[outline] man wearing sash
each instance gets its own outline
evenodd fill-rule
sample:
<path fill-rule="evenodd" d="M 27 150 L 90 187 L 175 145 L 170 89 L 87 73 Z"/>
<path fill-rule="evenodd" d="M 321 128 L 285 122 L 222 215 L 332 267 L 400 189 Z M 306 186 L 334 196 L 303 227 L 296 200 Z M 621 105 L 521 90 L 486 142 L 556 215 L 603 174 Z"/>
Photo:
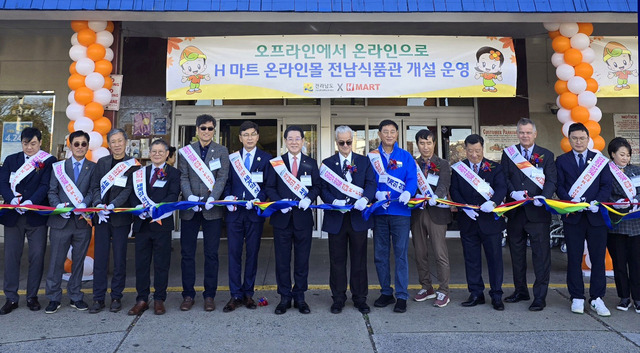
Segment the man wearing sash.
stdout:
<path fill-rule="evenodd" d="M 201 227 L 203 234 L 204 262 L 204 311 L 215 311 L 215 298 L 218 282 L 218 253 L 224 209 L 207 204 L 204 210 L 199 206 L 180 212 L 181 226 L 181 262 L 183 295 L 183 301 L 180 307 L 182 311 L 189 311 L 194 304 L 195 292 L 194 286 L 196 277 L 195 264 L 195 258 L 198 234 Z M 219 200 L 223 192 L 229 173 L 229 161 L 227 148 L 213 142 L 216 120 L 210 114 L 197 116 L 196 122 L 198 141 L 181 148 L 178 163 L 178 168 L 181 173 L 181 189 L 183 197 L 190 201 L 210 202 L 215 200 Z"/>
<path fill-rule="evenodd" d="M 111 301 L 109 311 L 118 312 L 122 307 L 121 303 L 122 293 L 125 287 L 126 271 L 126 258 L 128 238 L 131 228 L 132 218 L 130 213 L 110 213 L 109 210 L 116 208 L 126 208 L 131 207 L 129 199 L 132 189 L 131 175 L 138 168 L 139 164 L 136 160 L 125 154 L 128 139 L 125 131 L 121 129 L 113 129 L 106 135 L 111 155 L 98 159 L 92 182 L 93 206 L 105 209 L 94 217 L 95 234 L 94 247 L 94 262 L 93 301 L 88 313 L 99 313 L 105 306 L 105 296 L 108 286 L 108 271 L 111 251 L 113 251 L 113 274 L 110 293 Z"/>
<path fill-rule="evenodd" d="M 572 300 L 571 312 L 583 314 L 584 310 L 584 285 L 582 273 L 582 261 L 585 241 L 586 239 L 591 264 L 590 289 L 590 307 L 599 315 L 609 317 L 610 313 L 602 299 L 606 292 L 605 259 L 607 240 L 607 228 L 595 202 L 607 202 L 611 193 L 613 179 L 607 164 L 608 160 L 599 153 L 588 150 L 589 134 L 588 130 L 582 123 L 574 123 L 569 128 L 568 137 L 572 150 L 558 157 L 556 163 L 558 175 L 557 195 L 562 200 L 570 200 L 574 202 L 584 202 L 591 203 L 589 207 L 580 212 L 576 212 L 562 216 L 565 242 L 567 246 L 567 282 L 568 290 Z"/>
<path fill-rule="evenodd" d="M 241 305 L 245 305 L 248 309 L 256 309 L 257 305 L 253 298 L 258 259 L 258 255 L 265 218 L 258 215 L 252 202 L 263 202 L 267 199 L 264 189 L 264 182 L 270 166 L 269 161 L 272 157 L 267 153 L 257 148 L 259 137 L 259 126 L 251 121 L 245 121 L 240 126 L 240 132 L 239 139 L 243 146 L 241 150 L 230 155 L 230 168 L 229 175 L 224 192 L 225 200 L 249 200 L 244 207 L 227 206 L 229 211 L 226 216 L 229 260 L 229 283 L 231 298 L 222 311 L 229 312 Z M 242 252 L 246 244 L 246 251 L 244 281 L 242 281 Z"/>
<path fill-rule="evenodd" d="M 464 142 L 467 159 L 457 163 L 452 166 L 453 171 L 450 192 L 454 202 L 477 206 L 481 206 L 479 212 L 473 209 L 458 208 L 458 220 L 465 264 L 466 277 L 470 294 L 469 298 L 461 305 L 467 307 L 485 303 L 484 289 L 485 287 L 482 276 L 482 248 L 484 248 L 488 269 L 490 288 L 489 294 L 492 301 L 492 305 L 495 310 L 505 310 L 502 298 L 503 269 L 501 241 L 505 223 L 503 218 L 495 219 L 494 208 L 503 202 L 507 192 L 506 180 L 501 165 L 485 159 L 483 153 L 484 139 L 475 133 L 466 137 Z"/>
<path fill-rule="evenodd" d="M 341 312 L 347 299 L 346 293 L 347 287 L 347 255 L 350 259 L 350 288 L 354 305 L 361 313 L 370 313 L 370 308 L 366 302 L 368 291 L 367 264 L 367 234 L 372 225 L 372 220 L 365 221 L 362 216 L 362 212 L 374 197 L 376 190 L 376 182 L 374 173 L 367 157 L 352 152 L 353 132 L 349 126 L 339 126 L 335 132 L 335 139 L 338 146 L 339 153 L 325 159 L 322 163 L 320 175 L 322 179 L 321 188 L 321 197 L 325 203 L 343 206 L 348 205 L 353 205 L 353 209 L 348 212 L 332 211 L 325 211 L 322 230 L 329 233 L 330 277 L 330 284 L 333 300 L 330 311 L 336 314 Z"/>
<path fill-rule="evenodd" d="M 451 177 L 451 170 L 448 161 L 440 158 L 434 153 L 436 147 L 435 136 L 428 128 L 416 132 L 415 140 L 421 155 L 418 159 L 418 184 L 420 197 L 432 197 L 424 207 L 412 210 L 411 228 L 413 245 L 415 249 L 416 263 L 421 288 L 414 298 L 417 302 L 435 298 L 434 307 L 445 307 L 449 302 L 449 285 L 450 273 L 449 256 L 446 241 L 447 226 L 452 220 L 450 206 L 436 203 L 436 198 L 448 198 Z M 429 251 L 435 258 L 439 287 L 437 292 L 433 289 L 430 270 Z"/>
<path fill-rule="evenodd" d="M 385 307 L 396 302 L 394 312 L 402 313 L 406 312 L 406 302 L 408 298 L 408 247 L 411 210 L 406 206 L 417 187 L 417 170 L 415 161 L 410 153 L 400 148 L 397 143 L 398 133 L 398 126 L 393 120 L 383 120 L 379 125 L 378 133 L 381 143 L 378 148 L 367 154 L 376 174 L 377 187 L 376 200 L 391 200 L 396 199 L 400 202 L 388 203 L 374 211 L 374 261 L 381 289 L 381 295 L 374 303 L 374 307 Z M 395 287 L 397 302 L 390 284 L 390 258 L 391 248 L 393 248 L 395 267 Z"/>
<path fill-rule="evenodd" d="M 521 201 L 528 197 L 535 198 L 533 202 L 517 208 L 508 213 L 507 231 L 512 263 L 515 289 L 514 293 L 504 299 L 507 303 L 513 303 L 530 299 L 527 284 L 526 273 L 527 233 L 530 239 L 532 262 L 536 279 L 533 286 L 534 299 L 528 310 L 541 311 L 545 307 L 551 267 L 550 238 L 550 230 L 551 215 L 543 206 L 539 199 L 552 198 L 556 190 L 557 172 L 552 152 L 535 144 L 537 133 L 535 123 L 527 118 L 521 118 L 517 124 L 517 132 L 520 143 L 507 148 L 502 152 L 501 165 L 505 172 L 510 201 Z"/>
<path fill-rule="evenodd" d="M 289 207 L 271 215 L 270 222 L 274 229 L 274 244 L 276 263 L 276 272 L 277 292 L 282 298 L 275 310 L 276 315 L 284 314 L 291 305 L 291 300 L 300 313 L 306 314 L 310 313 L 310 309 L 305 300 L 305 292 L 308 288 L 307 280 L 313 228 L 314 224 L 313 214 L 309 206 L 320 194 L 320 180 L 317 161 L 301 152 L 304 142 L 304 131 L 299 126 L 290 126 L 284 131 L 285 144 L 288 152 L 270 161 L 271 167 L 265 187 L 265 192 L 271 201 L 298 201 L 299 205 L 295 208 Z M 294 256 L 294 284 L 292 289 L 291 280 L 291 257 L 292 245 Z"/>
<path fill-rule="evenodd" d="M 37 296 L 43 273 L 44 259 L 47 242 L 47 232 L 46 223 L 48 217 L 29 211 L 28 216 L 22 208 L 14 210 L 5 210 L 0 217 L 0 223 L 4 225 L 4 284 L 3 288 L 6 302 L 0 309 L 0 315 L 5 315 L 18 307 L 18 289 L 20 277 L 20 263 L 23 252 L 25 235 L 28 242 L 28 258 L 29 264 L 26 293 L 29 310 L 36 311 L 41 309 Z M 48 205 L 47 194 L 53 163 L 57 160 L 48 153 L 41 150 L 42 136 L 39 130 L 28 126 L 21 132 L 22 151 L 10 155 L 6 157 L 0 170 L 0 189 L 5 203 L 9 203 L 13 205 Z"/>
<path fill-rule="evenodd" d="M 91 240 L 92 230 L 88 215 L 77 212 L 67 212 L 62 214 L 50 216 L 47 223 L 50 228 L 50 261 L 46 281 L 46 296 L 50 301 L 44 312 L 48 314 L 54 314 L 60 308 L 62 293 L 61 285 L 64 266 L 70 246 L 72 247 L 71 255 L 72 265 L 71 275 L 68 281 L 67 290 L 70 301 L 70 306 L 80 311 L 88 310 L 88 305 L 83 301 L 82 282 L 85 257 Z M 54 163 L 48 194 L 49 203 L 59 208 L 71 207 L 78 208 L 85 208 L 92 203 L 91 180 L 96 164 L 84 158 L 89 148 L 89 134 L 83 131 L 75 131 L 69 135 L 72 157 L 64 161 Z"/>
<path fill-rule="evenodd" d="M 134 218 L 133 229 L 135 236 L 135 252 L 136 286 L 137 293 L 136 304 L 129 310 L 128 315 L 139 315 L 148 309 L 148 303 L 150 292 L 150 273 L 151 261 L 153 257 L 154 288 L 154 313 L 159 316 L 166 312 L 164 303 L 166 299 L 168 278 L 171 256 L 171 233 L 174 228 L 173 212 L 169 212 L 154 219 L 148 211 Z M 164 140 L 160 139 L 153 142 L 150 147 L 150 154 L 152 165 L 138 169 L 132 176 L 133 190 L 130 196 L 131 204 L 140 207 L 152 207 L 157 204 L 167 202 L 177 202 L 180 191 L 180 172 L 175 168 L 165 163 L 168 153 L 169 146 Z"/>

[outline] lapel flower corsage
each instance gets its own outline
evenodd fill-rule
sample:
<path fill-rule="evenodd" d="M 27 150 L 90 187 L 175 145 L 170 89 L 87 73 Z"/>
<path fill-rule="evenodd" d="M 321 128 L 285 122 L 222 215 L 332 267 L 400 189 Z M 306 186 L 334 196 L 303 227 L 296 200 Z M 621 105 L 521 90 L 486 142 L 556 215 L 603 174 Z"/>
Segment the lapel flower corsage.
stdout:
<path fill-rule="evenodd" d="M 167 176 L 166 171 L 166 164 L 165 167 L 161 169 L 158 169 L 156 176 L 158 180 L 164 180 L 166 177 Z"/>
<path fill-rule="evenodd" d="M 398 162 L 395 160 L 390 158 L 388 163 L 387 168 L 390 170 L 394 170 L 398 168 Z"/>
<path fill-rule="evenodd" d="M 490 172 L 494 166 L 490 163 L 487 161 L 485 161 L 482 165 L 481 170 L 485 172 Z"/>
<path fill-rule="evenodd" d="M 45 166 L 45 164 L 41 161 L 34 161 L 33 164 L 35 168 L 36 172 L 38 172 L 44 168 Z"/>
<path fill-rule="evenodd" d="M 261 157 L 257 157 L 257 160 L 258 162 L 261 161 Z"/>
<path fill-rule="evenodd" d="M 426 169 L 427 173 L 431 172 L 434 174 L 440 171 L 437 167 L 435 163 L 431 162 L 430 161 L 427 165 L 426 163 Z"/>
<path fill-rule="evenodd" d="M 347 169 L 350 173 L 355 174 L 357 171 L 357 167 L 358 166 L 349 164 L 348 166 L 347 164 Z"/>
<path fill-rule="evenodd" d="M 536 153 L 534 153 L 531 157 L 530 163 L 537 165 L 543 163 L 544 159 L 544 154 L 542 155 L 540 155 Z"/>

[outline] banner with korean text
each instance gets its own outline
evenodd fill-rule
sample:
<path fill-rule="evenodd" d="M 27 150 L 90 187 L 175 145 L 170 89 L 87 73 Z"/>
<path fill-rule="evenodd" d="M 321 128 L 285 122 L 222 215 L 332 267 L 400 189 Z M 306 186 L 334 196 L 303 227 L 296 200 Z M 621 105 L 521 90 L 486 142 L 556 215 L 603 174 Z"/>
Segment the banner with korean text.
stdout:
<path fill-rule="evenodd" d="M 382 36 L 334 35 L 290 35 L 281 36 L 192 37 L 168 38 L 166 94 L 168 100 L 276 98 L 399 97 L 515 97 L 517 66 L 512 38 L 502 37 Z"/>

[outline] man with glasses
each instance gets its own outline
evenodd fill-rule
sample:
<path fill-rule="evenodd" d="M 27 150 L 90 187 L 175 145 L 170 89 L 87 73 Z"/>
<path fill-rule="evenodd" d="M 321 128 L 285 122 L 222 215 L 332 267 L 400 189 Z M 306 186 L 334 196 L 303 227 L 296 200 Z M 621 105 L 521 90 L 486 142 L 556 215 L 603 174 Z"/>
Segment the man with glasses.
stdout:
<path fill-rule="evenodd" d="M 51 250 L 49 267 L 46 282 L 46 296 L 50 301 L 44 312 L 48 314 L 54 314 L 60 308 L 62 293 L 61 284 L 64 271 L 64 265 L 70 246 L 72 247 L 71 256 L 72 264 L 71 275 L 68 281 L 67 290 L 70 301 L 70 306 L 80 311 L 88 310 L 88 305 L 83 301 L 82 280 L 84 272 L 84 261 L 91 238 L 92 229 L 89 215 L 74 211 L 74 216 L 69 212 L 50 216 L 47 223 L 50 228 L 50 244 Z M 72 157 L 64 161 L 54 163 L 48 194 L 48 198 L 51 205 L 56 205 L 57 209 L 71 207 L 82 209 L 92 204 L 91 180 L 96 164 L 85 158 L 89 148 L 89 134 L 83 131 L 75 131 L 69 135 Z"/>
<path fill-rule="evenodd" d="M 229 264 L 229 285 L 231 298 L 222 310 L 229 313 L 242 304 L 250 309 L 257 309 L 257 304 L 253 299 L 258 260 L 258 255 L 265 218 L 258 215 L 252 203 L 266 201 L 266 196 L 264 184 L 269 168 L 269 161 L 272 157 L 257 147 L 259 139 L 259 126 L 251 121 L 245 121 L 240 126 L 239 139 L 243 146 L 241 150 L 230 155 L 230 168 L 229 175 L 224 192 L 225 200 L 249 200 L 244 207 L 227 206 L 228 212 L 225 219 L 227 225 Z M 246 249 L 244 281 L 242 281 L 242 255 L 245 245 Z"/>
<path fill-rule="evenodd" d="M 543 206 L 540 200 L 552 197 L 556 189 L 557 173 L 553 153 L 535 143 L 537 135 L 535 123 L 527 118 L 521 118 L 517 124 L 517 131 L 519 144 L 505 148 L 502 155 L 501 164 L 505 172 L 508 190 L 511 201 L 520 201 L 529 198 L 535 198 L 533 202 L 508 212 L 507 233 L 512 262 L 515 289 L 514 293 L 504 299 L 506 303 L 514 303 L 530 299 L 527 284 L 526 274 L 527 264 L 526 252 L 527 248 L 527 233 L 530 240 L 535 279 L 533 287 L 534 300 L 528 309 L 532 311 L 541 311 L 545 307 L 551 268 L 550 239 L 550 230 L 551 215 Z"/>
<path fill-rule="evenodd" d="M 26 293 L 29 310 L 36 311 L 42 309 L 37 296 L 43 273 L 44 260 L 47 242 L 47 231 L 46 224 L 48 217 L 31 212 L 27 215 L 25 210 L 18 208 L 14 210 L 5 210 L 0 217 L 0 223 L 4 225 L 4 294 L 7 302 L 0 309 L 0 315 L 5 315 L 18 307 L 19 298 L 18 289 L 20 278 L 20 264 L 26 236 L 28 243 L 28 259 L 29 263 Z M 28 127 L 21 131 L 20 139 L 22 144 L 22 151 L 7 156 L 0 168 L 0 192 L 5 202 L 14 205 L 48 205 L 47 196 L 52 168 L 55 158 L 48 153 L 41 150 L 42 134 L 37 128 Z"/>
<path fill-rule="evenodd" d="M 285 144 L 288 152 L 271 160 L 272 169 L 269 173 L 265 188 L 266 193 L 271 201 L 298 201 L 298 206 L 285 208 L 271 215 L 270 223 L 274 228 L 274 244 L 276 263 L 276 272 L 277 292 L 282 298 L 275 310 L 276 315 L 284 314 L 294 300 L 294 306 L 303 314 L 310 314 L 310 307 L 305 301 L 305 293 L 308 288 L 307 280 L 309 267 L 309 260 L 314 222 L 312 210 L 308 207 L 320 194 L 320 178 L 316 160 L 302 153 L 302 148 L 305 142 L 303 129 L 298 126 L 290 126 L 284 132 Z M 292 245 L 294 254 L 294 284 L 292 289 L 291 280 L 291 257 Z"/>
<path fill-rule="evenodd" d="M 568 290 L 572 300 L 571 311 L 580 314 L 584 313 L 584 285 L 581 266 L 585 240 L 586 240 L 591 264 L 590 286 L 589 290 L 590 298 L 589 303 L 591 308 L 600 316 L 611 316 L 602 299 L 606 292 L 605 261 L 607 238 L 607 228 L 603 219 L 599 212 L 599 207 L 594 203 L 608 201 L 612 190 L 613 177 L 607 165 L 608 160 L 601 154 L 588 150 L 589 136 L 588 130 L 582 123 L 574 123 L 569 127 L 568 136 L 572 150 L 558 157 L 556 161 L 558 181 L 557 188 L 557 195 L 562 200 L 570 200 L 574 202 L 586 202 L 591 205 L 584 210 L 562 216 L 565 240 L 567 247 L 567 282 Z"/>
<path fill-rule="evenodd" d="M 374 303 L 374 307 L 385 307 L 395 302 L 394 312 L 402 313 L 406 312 L 406 302 L 408 298 L 408 246 L 411 210 L 406 206 L 417 189 L 417 170 L 415 161 L 410 153 L 400 148 L 397 143 L 398 135 L 398 126 L 393 120 L 384 120 L 379 124 L 378 135 L 381 141 L 379 147 L 368 154 L 371 163 L 376 174 L 377 190 L 375 196 L 377 200 L 397 200 L 397 202 L 389 202 L 374 212 L 374 260 L 381 289 L 381 295 Z M 395 287 L 397 302 L 390 284 L 390 254 L 392 246 L 395 260 Z"/>
<path fill-rule="evenodd" d="M 367 234 L 372 225 L 372 220 L 365 221 L 362 216 L 362 212 L 374 197 L 376 190 L 376 182 L 373 170 L 367 157 L 352 152 L 354 134 L 352 129 L 347 126 L 339 126 L 335 132 L 335 140 L 338 146 L 339 153 L 328 158 L 323 161 L 320 170 L 320 175 L 322 179 L 321 190 L 321 196 L 324 202 L 338 206 L 353 205 L 353 209 L 348 212 L 334 211 L 325 211 L 322 230 L 329 233 L 330 279 L 330 286 L 332 293 L 333 303 L 330 309 L 332 313 L 337 314 L 341 312 L 347 298 L 346 294 L 347 286 L 347 257 L 350 257 L 350 287 L 354 305 L 360 312 L 365 314 L 370 312 L 370 308 L 366 302 L 368 291 L 367 262 Z"/>
<path fill-rule="evenodd" d="M 204 311 L 215 311 L 215 298 L 218 282 L 218 253 L 224 210 L 219 207 L 214 207 L 210 202 L 220 199 L 228 177 L 229 167 L 228 148 L 213 142 L 216 123 L 215 119 L 210 115 L 197 116 L 196 121 L 198 141 L 184 147 L 180 149 L 180 158 L 178 162 L 178 168 L 181 173 L 181 189 L 183 197 L 195 202 L 206 201 L 205 211 L 199 206 L 180 212 L 181 226 L 181 236 L 180 240 L 182 257 L 181 264 L 183 292 L 183 301 L 180 308 L 183 312 L 191 309 L 194 303 L 195 293 L 195 257 L 198 233 L 202 227 L 203 235 L 204 259 Z"/>

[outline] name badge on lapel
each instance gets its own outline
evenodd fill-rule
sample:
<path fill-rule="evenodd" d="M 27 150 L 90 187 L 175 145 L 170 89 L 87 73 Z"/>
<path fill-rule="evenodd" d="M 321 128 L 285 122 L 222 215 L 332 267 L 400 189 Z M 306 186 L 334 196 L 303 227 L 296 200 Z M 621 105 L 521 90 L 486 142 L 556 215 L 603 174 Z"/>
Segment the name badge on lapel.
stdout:
<path fill-rule="evenodd" d="M 428 175 L 427 173 L 427 183 L 431 185 L 437 186 L 439 179 L 439 175 L 437 175 L 429 173 Z"/>
<path fill-rule="evenodd" d="M 386 175 L 380 175 L 379 178 L 379 183 L 387 183 L 388 179 L 388 176 Z"/>
<path fill-rule="evenodd" d="M 255 172 L 252 172 L 251 174 L 251 178 L 253 182 L 258 183 L 262 183 L 263 181 L 263 172 L 259 171 Z"/>
<path fill-rule="evenodd" d="M 301 183 L 305 186 L 312 186 L 312 180 L 311 175 L 303 175 L 300 177 Z"/>
<path fill-rule="evenodd" d="M 128 179 L 127 176 L 123 176 L 116 178 L 116 180 L 114 181 L 114 185 L 120 187 L 126 187 L 127 179 Z"/>
<path fill-rule="evenodd" d="M 534 168 L 536 169 L 532 170 L 532 177 L 536 178 L 539 177 L 540 177 L 544 178 L 545 176 L 542 168 Z"/>
<path fill-rule="evenodd" d="M 483 183 L 478 186 L 478 191 L 481 193 L 489 193 L 490 191 L 490 187 L 488 183 Z"/>
<path fill-rule="evenodd" d="M 215 158 L 217 159 L 212 159 L 209 163 L 209 167 L 211 171 L 216 170 L 221 168 L 221 163 L 219 158 Z"/>
<path fill-rule="evenodd" d="M 167 181 L 165 180 L 156 180 L 153 186 L 155 188 L 160 188 L 164 187 Z"/>

